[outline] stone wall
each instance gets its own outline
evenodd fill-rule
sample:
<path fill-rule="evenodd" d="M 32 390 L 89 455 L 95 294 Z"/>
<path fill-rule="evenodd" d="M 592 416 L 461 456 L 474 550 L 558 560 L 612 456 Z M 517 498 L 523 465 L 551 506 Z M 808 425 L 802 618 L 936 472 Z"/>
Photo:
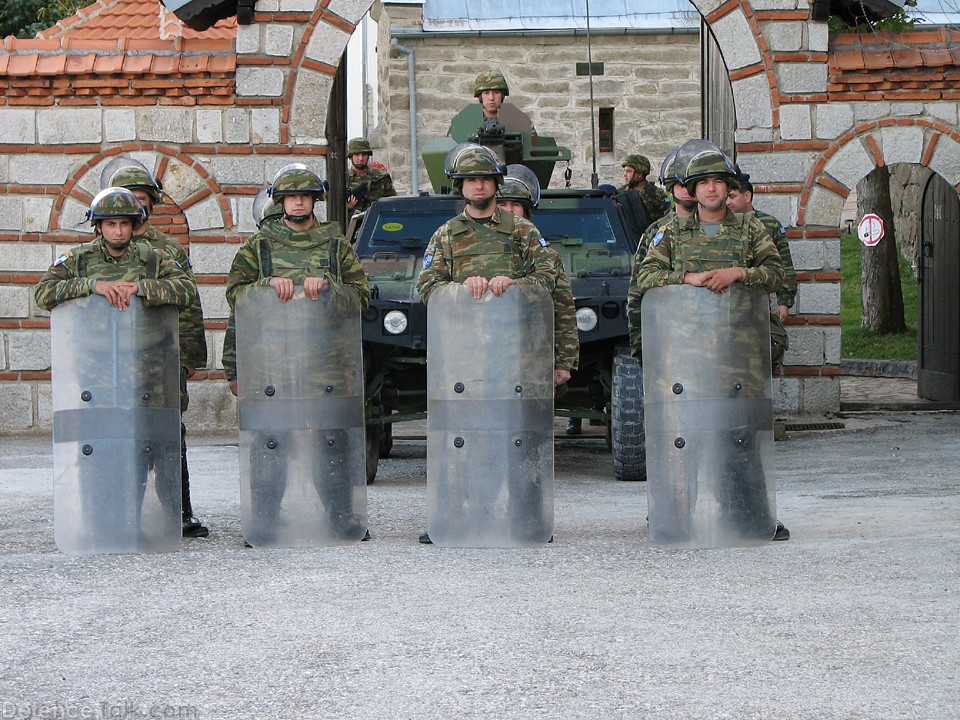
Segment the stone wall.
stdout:
<path fill-rule="evenodd" d="M 259 0 L 253 25 L 240 27 L 235 43 L 236 71 L 221 94 L 191 94 L 183 76 L 180 91 L 169 97 L 126 83 L 131 93 L 69 95 L 63 77 L 92 72 L 86 64 L 56 57 L 96 54 L 122 75 L 128 67 L 116 58 L 138 57 L 145 52 L 115 43 L 107 49 L 8 40 L 0 62 L 0 79 L 18 92 L 0 98 L 0 433 L 50 430 L 48 317 L 33 305 L 32 284 L 64 248 L 90 237 L 82 212 L 98 188 L 99 169 L 116 154 L 131 153 L 157 172 L 171 197 L 172 222 L 189 227 L 191 256 L 200 284 L 212 357 L 209 365 L 191 385 L 190 425 L 197 430 L 235 428 L 235 405 L 224 384 L 219 361 L 227 309 L 222 286 L 238 242 L 254 229 L 251 210 L 254 195 L 284 163 L 301 160 L 322 169 L 327 154 L 323 137 L 331 84 L 347 39 L 371 4 L 370 0 Z M 819 413 L 838 410 L 840 363 L 839 220 L 845 199 L 863 176 L 880 163 L 923 166 L 960 186 L 960 131 L 953 79 L 957 66 L 954 34 L 858 39 L 829 39 L 826 23 L 810 22 L 808 0 L 694 1 L 715 35 L 729 71 L 736 107 L 738 160 L 757 185 L 757 205 L 786 224 L 801 287 L 787 326 L 791 345 L 783 374 L 776 378 L 776 407 L 782 413 Z M 427 38 L 418 33 L 409 7 L 387 6 L 380 39 L 382 103 L 378 136 L 401 190 L 410 188 L 406 57 L 390 51 L 390 27 L 407 26 L 397 39 L 417 54 L 418 137 L 444 134 L 451 115 L 471 100 L 473 77 L 491 64 L 501 67 L 511 84 L 511 100 L 530 114 L 539 129 L 573 150 L 573 184 L 585 185 L 590 173 L 589 84 L 574 74 L 575 63 L 587 60 L 583 34 L 563 38 L 539 35 Z M 615 152 L 599 159 L 600 181 L 618 182 L 620 155 L 641 149 L 656 164 L 671 147 L 699 132 L 698 44 L 695 35 L 650 36 L 624 33 L 595 35 L 592 58 L 606 65 L 594 86 L 597 106 L 615 107 Z M 200 67 L 180 57 L 197 49 L 172 44 L 149 52 L 176 59 L 157 64 L 180 76 Z M 34 80 L 9 69 L 33 61 Z M 895 79 L 885 87 L 883 62 Z M 854 52 L 867 41 L 871 52 Z"/>

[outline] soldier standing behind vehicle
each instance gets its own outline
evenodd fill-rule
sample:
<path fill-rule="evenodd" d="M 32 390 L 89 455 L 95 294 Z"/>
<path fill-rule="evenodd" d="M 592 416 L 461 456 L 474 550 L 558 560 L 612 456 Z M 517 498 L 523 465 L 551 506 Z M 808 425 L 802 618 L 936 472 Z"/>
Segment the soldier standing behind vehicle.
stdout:
<path fill-rule="evenodd" d="M 144 220 L 133 228 L 133 238 L 135 242 L 143 242 L 171 257 L 195 281 L 188 256 L 180 244 L 153 226 L 150 222 L 155 203 L 162 203 L 162 186 L 147 168 L 133 158 L 119 158 L 106 167 L 102 178 L 108 186 L 123 187 L 131 191 L 139 200 L 145 211 Z M 187 410 L 189 403 L 187 380 L 195 375 L 196 369 L 207 367 L 207 349 L 200 298 L 197 293 L 196 301 L 178 310 L 179 337 L 181 362 L 180 385 L 180 406 L 181 416 Z M 209 529 L 194 516 L 190 492 L 189 473 L 187 461 L 186 430 L 181 418 L 181 476 L 182 498 L 182 533 L 184 537 L 196 538 L 209 536 Z M 115 163 L 116 170 L 111 171 L 111 166 Z"/>
<path fill-rule="evenodd" d="M 550 247 L 545 247 L 552 261 L 557 280 L 552 296 L 554 307 L 555 339 L 555 366 L 572 372 L 578 367 L 579 351 L 579 336 L 576 320 L 576 309 L 570 283 L 558 253 Z M 506 168 L 506 175 L 497 192 L 497 206 L 532 221 L 533 210 L 539 201 L 540 189 L 536 175 L 523 165 L 511 165 Z"/>
<path fill-rule="evenodd" d="M 697 209 L 691 215 L 669 221 L 658 229 L 631 285 L 630 295 L 637 297 L 654 288 L 672 284 L 688 284 L 722 293 L 733 283 L 738 282 L 770 292 L 779 291 L 784 279 L 784 269 L 776 247 L 762 222 L 756 216 L 735 214 L 726 207 L 728 190 L 737 187 L 737 176 L 729 160 L 720 149 L 706 141 L 697 140 L 680 147 L 676 162 L 686 166 L 677 170 L 685 189 L 697 200 Z M 789 540 L 789 531 L 778 521 L 774 540 Z M 771 315 L 771 322 L 780 321 L 777 315 Z M 636 318 L 630 315 L 629 321 L 632 326 Z M 681 154 L 689 160 L 680 161 Z"/>
<path fill-rule="evenodd" d="M 629 154 L 621 161 L 625 183 L 618 188 L 618 195 L 632 190 L 637 192 L 652 222 L 664 217 L 670 211 L 670 200 L 666 193 L 658 187 L 646 180 L 651 168 L 649 159 L 639 154 Z"/>
<path fill-rule="evenodd" d="M 454 128 L 469 127 L 472 133 L 481 137 L 490 137 L 510 133 L 536 133 L 533 123 L 527 115 L 514 105 L 505 102 L 505 98 L 510 94 L 507 82 L 502 72 L 498 70 L 489 70 L 480 73 L 474 83 L 474 96 L 479 103 L 463 108 L 453 120 L 447 134 L 459 142 L 466 142 L 469 137 L 459 136 Z"/>
<path fill-rule="evenodd" d="M 731 188 L 726 205 L 735 213 L 753 213 L 763 222 L 777 247 L 785 272 L 785 280 L 781 289 L 777 292 L 778 312 L 781 323 L 785 322 L 796 296 L 797 288 L 796 272 L 794 267 L 785 230 L 782 224 L 773 216 L 755 209 L 752 204 L 753 194 L 753 187 L 748 174 L 740 172 L 738 176 L 739 190 Z M 775 368 L 782 365 L 782 359 L 789 346 L 786 332 L 782 325 L 778 326 L 771 325 L 773 348 L 773 360 Z"/>
<path fill-rule="evenodd" d="M 347 154 L 350 159 L 351 165 L 350 172 L 347 183 L 347 207 L 350 215 L 364 211 L 370 207 L 374 201 L 383 197 L 391 197 L 397 194 L 390 174 L 370 165 L 370 161 L 373 155 L 373 151 L 367 139 L 362 137 L 349 139 L 347 147 Z"/>

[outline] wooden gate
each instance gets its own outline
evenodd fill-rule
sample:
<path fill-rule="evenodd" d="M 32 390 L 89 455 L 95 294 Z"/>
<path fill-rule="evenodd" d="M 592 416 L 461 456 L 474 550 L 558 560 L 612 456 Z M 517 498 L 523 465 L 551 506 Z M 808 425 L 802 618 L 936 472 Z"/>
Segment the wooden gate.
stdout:
<path fill-rule="evenodd" d="M 735 135 L 736 121 L 734 97 L 728 71 L 717 41 L 705 20 L 701 17 L 701 103 L 702 137 L 712 142 L 725 151 L 731 159 L 736 160 Z"/>
<path fill-rule="evenodd" d="M 918 396 L 932 400 L 945 401 L 960 401 L 960 201 L 954 188 L 935 172 L 928 181 L 923 193 L 921 221 L 921 250 L 919 286 L 920 300 L 920 359 L 918 371 Z"/>

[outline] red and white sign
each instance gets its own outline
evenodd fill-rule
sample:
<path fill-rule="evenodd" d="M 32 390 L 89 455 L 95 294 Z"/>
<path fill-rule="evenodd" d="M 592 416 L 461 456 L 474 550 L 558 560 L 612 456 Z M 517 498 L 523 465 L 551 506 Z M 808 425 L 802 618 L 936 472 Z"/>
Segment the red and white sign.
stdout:
<path fill-rule="evenodd" d="M 860 240 L 865 246 L 870 247 L 876 246 L 884 236 L 885 232 L 884 222 L 881 217 L 873 213 L 869 213 L 864 216 L 858 224 L 858 236 Z"/>

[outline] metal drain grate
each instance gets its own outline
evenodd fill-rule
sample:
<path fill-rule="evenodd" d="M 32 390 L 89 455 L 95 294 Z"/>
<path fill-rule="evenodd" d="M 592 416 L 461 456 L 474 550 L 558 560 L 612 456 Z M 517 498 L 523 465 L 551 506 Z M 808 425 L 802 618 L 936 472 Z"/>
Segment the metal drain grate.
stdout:
<path fill-rule="evenodd" d="M 786 424 L 785 431 L 793 431 L 797 432 L 802 431 L 831 430 L 839 430 L 845 428 L 845 424 L 840 422 L 821 422 L 817 423 L 794 423 Z"/>

